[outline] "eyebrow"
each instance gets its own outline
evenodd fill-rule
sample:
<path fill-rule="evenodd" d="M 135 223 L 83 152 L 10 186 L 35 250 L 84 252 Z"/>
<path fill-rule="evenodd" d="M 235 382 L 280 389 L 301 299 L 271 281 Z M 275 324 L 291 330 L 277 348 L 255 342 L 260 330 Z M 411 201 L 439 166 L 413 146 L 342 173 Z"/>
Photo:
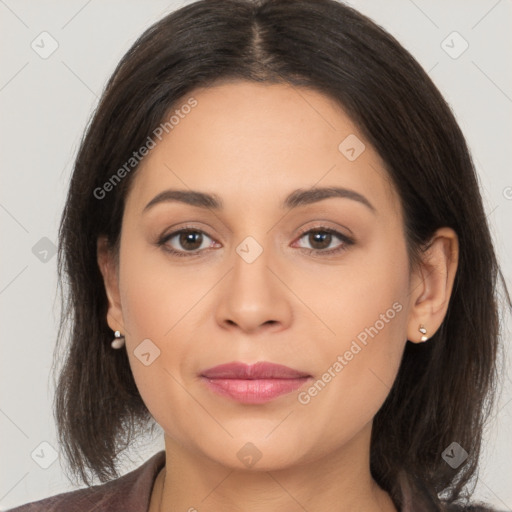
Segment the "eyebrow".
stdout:
<path fill-rule="evenodd" d="M 367 198 L 354 190 L 337 187 L 325 187 L 323 188 L 297 189 L 288 195 L 283 202 L 281 206 L 283 208 L 292 209 L 311 204 L 330 198 L 343 198 L 356 201 L 364 205 L 374 213 L 377 211 Z M 222 210 L 224 206 L 221 198 L 215 194 L 210 194 L 198 191 L 186 190 L 167 189 L 157 195 L 144 207 L 143 212 L 144 213 L 159 203 L 172 202 L 179 202 L 198 207 L 215 210 Z"/>

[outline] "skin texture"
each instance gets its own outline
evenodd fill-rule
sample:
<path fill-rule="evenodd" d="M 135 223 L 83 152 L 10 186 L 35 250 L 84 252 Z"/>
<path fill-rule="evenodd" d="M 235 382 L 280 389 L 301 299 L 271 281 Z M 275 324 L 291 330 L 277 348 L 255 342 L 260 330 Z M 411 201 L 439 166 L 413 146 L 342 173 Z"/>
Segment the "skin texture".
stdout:
<path fill-rule="evenodd" d="M 429 338 L 436 332 L 445 316 L 457 266 L 458 246 L 456 234 L 449 228 L 439 229 L 420 269 L 409 269 L 400 201 L 378 155 L 339 106 L 323 94 L 304 88 L 237 81 L 192 91 L 198 105 L 168 133 L 142 161 L 126 202 L 122 226 L 119 266 L 101 238 L 98 242 L 98 260 L 109 300 L 108 326 L 125 334 L 131 369 L 144 402 L 164 431 L 167 463 L 154 485 L 150 511 L 167 510 L 236 511 L 254 512 L 276 510 L 291 512 L 307 510 L 396 511 L 389 497 L 373 480 L 368 467 L 372 420 L 384 401 L 397 374 L 406 341 L 420 342 L 419 324 L 425 324 Z M 299 389 L 263 404 L 243 404 L 210 392 L 199 378 L 200 371 L 231 360 L 244 362 L 271 361 L 309 373 L 314 379 Z M 361 348 L 307 404 L 298 402 L 298 393 L 310 388 L 349 348 L 358 335 L 381 319 L 394 304 L 402 307 Z M 376 210 L 350 198 L 330 198 L 293 209 L 283 209 L 280 204 L 292 190 L 332 186 L 348 188 L 364 196 Z M 159 203 L 143 213 L 144 205 L 167 188 L 215 193 L 222 199 L 225 209 L 216 211 L 176 202 Z M 185 245 L 179 235 L 167 241 L 165 246 L 197 256 L 175 257 L 156 244 L 160 237 L 187 227 L 205 233 L 202 240 Z M 349 134 L 355 134 L 367 148 L 352 162 L 337 147 Z M 324 251 L 344 245 L 340 238 L 314 239 L 323 226 L 355 239 L 338 254 L 322 255 Z M 133 352 L 148 337 L 161 354 L 146 367 Z M 250 264 L 235 250 L 250 235 L 264 251 Z M 250 441 L 262 456 L 249 468 L 236 455 Z"/>

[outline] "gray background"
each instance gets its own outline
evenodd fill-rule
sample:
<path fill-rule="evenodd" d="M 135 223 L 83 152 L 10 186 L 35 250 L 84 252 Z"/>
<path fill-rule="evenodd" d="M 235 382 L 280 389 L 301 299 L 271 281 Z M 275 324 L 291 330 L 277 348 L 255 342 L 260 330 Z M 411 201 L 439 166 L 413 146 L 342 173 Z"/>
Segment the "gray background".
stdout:
<path fill-rule="evenodd" d="M 57 459 L 52 464 L 50 445 L 58 451 L 52 414 L 53 386 L 50 371 L 59 315 L 59 303 L 56 299 L 56 257 L 52 253 L 74 157 L 86 123 L 114 66 L 137 38 L 149 25 L 187 2 L 99 0 L 38 1 L 0 0 L 0 42 L 3 49 L 0 81 L 2 185 L 0 191 L 0 223 L 2 231 L 2 257 L 0 269 L 1 364 L 0 409 L 0 510 L 72 489 Z M 512 272 L 512 246 L 509 235 L 512 222 L 512 137 L 511 0 L 437 0 L 360 0 L 348 2 L 393 34 L 421 63 L 449 102 L 468 141 L 478 171 L 485 203 L 505 277 L 510 284 Z M 504 510 L 512 510 L 512 387 L 508 368 L 494 414 L 485 437 L 485 446 L 476 496 Z M 123 473 L 133 470 L 164 445 L 162 438 L 144 439 L 126 454 Z M 58 49 L 44 60 L 30 45 L 34 40 L 40 52 L 50 50 L 51 40 L 40 34 L 46 30 L 58 44 Z M 510 320 L 507 316 L 505 340 L 507 365 L 510 369 Z M 464 39 L 470 47 L 454 59 L 464 47 Z M 449 36 L 454 30 L 462 36 Z"/>

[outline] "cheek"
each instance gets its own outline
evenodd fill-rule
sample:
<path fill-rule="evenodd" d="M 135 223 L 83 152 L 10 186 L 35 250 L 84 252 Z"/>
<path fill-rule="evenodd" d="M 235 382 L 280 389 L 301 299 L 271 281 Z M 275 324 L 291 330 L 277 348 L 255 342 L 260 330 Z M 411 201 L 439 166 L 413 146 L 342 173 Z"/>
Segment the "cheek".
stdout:
<path fill-rule="evenodd" d="M 122 300 L 123 317 L 127 331 L 132 338 L 134 343 L 145 338 L 154 338 L 155 342 L 167 340 L 185 323 L 193 316 L 193 309 L 211 285 L 207 275 L 203 275 L 193 266 L 180 266 L 167 257 L 163 249 L 151 246 L 145 240 L 131 239 L 127 234 L 125 244 L 126 250 L 121 256 L 120 281 L 120 289 Z"/>
<path fill-rule="evenodd" d="M 169 424 L 169 420 L 161 416 L 176 408 L 186 410 L 191 406 L 180 384 L 183 380 L 181 364 L 188 359 L 190 333 L 183 331 L 188 322 L 194 321 L 194 305 L 205 291 L 205 286 L 193 285 L 193 277 L 185 275 L 171 266 L 155 249 L 132 242 L 127 238 L 124 246 L 130 249 L 121 254 L 120 288 L 123 316 L 126 333 L 126 347 L 130 365 L 137 387 L 145 404 L 157 422 L 161 424 Z"/>
<path fill-rule="evenodd" d="M 351 317 L 348 311 L 339 320 L 337 325 L 343 334 L 337 337 L 337 341 L 323 346 L 322 365 L 316 365 L 320 370 L 315 376 L 315 380 L 297 396 L 310 429 L 309 435 L 328 451 L 332 443 L 342 445 L 354 436 L 373 419 L 389 394 L 399 368 L 404 346 L 405 308 L 399 301 L 389 302 L 367 301 L 364 313 L 359 311 Z M 387 321 L 381 319 L 381 313 Z M 317 356 L 312 360 L 318 360 Z"/>
<path fill-rule="evenodd" d="M 335 436 L 344 436 L 352 434 L 373 418 L 388 395 L 398 371 L 405 345 L 407 324 L 408 264 L 405 246 L 399 244 L 393 248 L 383 242 L 363 254 L 357 260 L 322 280 L 329 285 L 311 306 L 321 313 L 322 320 L 332 331 L 330 335 L 322 337 L 320 356 L 318 345 L 305 356 L 318 362 L 316 380 L 299 398 L 299 402 L 311 410 L 306 414 L 319 418 L 314 423 L 314 428 L 318 427 L 320 437 L 322 425 L 331 423 Z"/>
<path fill-rule="evenodd" d="M 327 343 L 324 348 L 342 349 L 356 338 L 362 343 L 373 339 L 394 341 L 398 339 L 400 345 L 402 338 L 399 334 L 405 330 L 407 298 L 409 287 L 408 260 L 404 241 L 398 235 L 394 238 L 383 233 L 366 246 L 349 254 L 338 266 L 324 265 L 317 265 L 313 271 L 305 271 L 296 276 L 291 287 L 297 291 L 297 295 L 307 298 L 307 304 L 317 317 L 319 329 L 328 328 L 322 337 Z M 382 341 L 379 345 L 385 353 L 388 343 Z"/>
<path fill-rule="evenodd" d="M 171 293 L 163 287 L 161 281 L 148 279 L 139 281 L 124 297 L 123 310 L 128 328 L 129 335 L 126 339 L 126 346 L 131 370 L 138 390 L 147 408 L 157 423 L 166 427 L 166 432 L 177 439 L 184 434 L 189 423 L 189 411 L 194 408 L 194 403 L 184 386 L 183 369 L 184 362 L 190 361 L 190 333 L 183 331 L 186 320 L 184 316 L 191 307 L 185 307 L 183 296 Z"/>

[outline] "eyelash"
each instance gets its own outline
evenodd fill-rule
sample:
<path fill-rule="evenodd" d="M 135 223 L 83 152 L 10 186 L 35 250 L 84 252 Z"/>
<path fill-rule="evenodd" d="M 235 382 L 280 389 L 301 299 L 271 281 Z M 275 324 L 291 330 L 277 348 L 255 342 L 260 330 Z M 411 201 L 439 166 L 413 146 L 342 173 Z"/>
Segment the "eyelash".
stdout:
<path fill-rule="evenodd" d="M 298 241 L 311 232 L 325 233 L 333 235 L 341 240 L 342 244 L 336 248 L 327 250 L 317 249 L 311 249 L 300 247 L 299 249 L 309 254 L 322 257 L 334 255 L 342 252 L 355 243 L 353 239 L 331 228 L 320 226 L 315 226 L 315 227 L 304 230 L 299 234 Z M 206 249 L 191 251 L 178 251 L 167 246 L 166 247 L 167 242 L 176 236 L 185 233 L 200 233 L 209 237 L 209 235 L 203 231 L 193 227 L 186 226 L 167 235 L 162 236 L 157 242 L 156 245 L 172 255 L 179 257 L 195 257 L 200 255 L 200 253 Z"/>

